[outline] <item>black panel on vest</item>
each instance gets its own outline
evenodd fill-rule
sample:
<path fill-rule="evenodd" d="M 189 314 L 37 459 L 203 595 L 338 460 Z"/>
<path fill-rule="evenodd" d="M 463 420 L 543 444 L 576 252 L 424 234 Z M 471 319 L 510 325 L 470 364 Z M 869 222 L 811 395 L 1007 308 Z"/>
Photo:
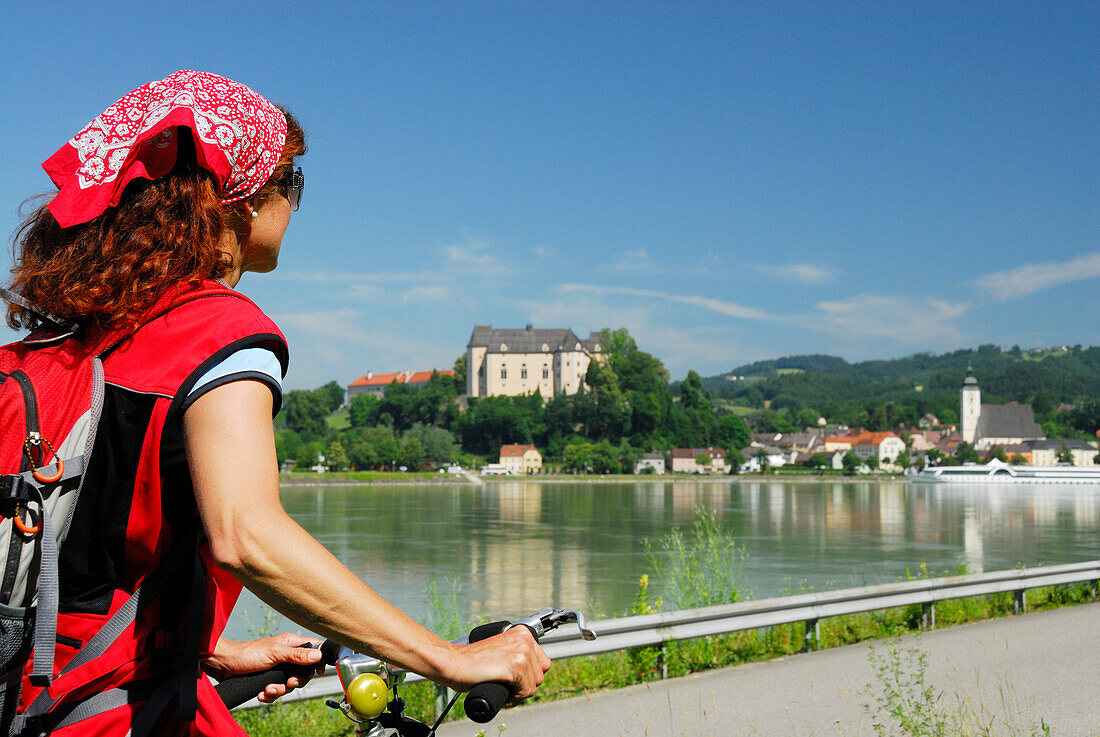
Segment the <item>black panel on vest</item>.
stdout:
<path fill-rule="evenodd" d="M 90 462 L 68 534 L 59 554 L 60 609 L 67 612 L 107 613 L 118 577 L 123 570 L 127 529 L 142 446 L 158 396 L 126 391 L 107 384 L 102 413 Z"/>

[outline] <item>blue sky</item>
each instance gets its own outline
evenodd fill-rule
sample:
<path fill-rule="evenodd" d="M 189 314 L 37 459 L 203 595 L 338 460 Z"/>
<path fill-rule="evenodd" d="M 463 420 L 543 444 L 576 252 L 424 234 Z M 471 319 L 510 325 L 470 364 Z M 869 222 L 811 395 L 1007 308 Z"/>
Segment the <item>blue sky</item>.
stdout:
<path fill-rule="evenodd" d="M 571 327 L 578 333 L 624 326 L 679 379 L 692 367 L 707 376 L 762 357 L 823 352 L 859 361 L 992 343 L 1004 345 L 1100 344 L 1100 33 L 1100 5 L 1093 2 L 1019 3 L 392 3 L 125 3 L 18 5 L 4 11 L 5 74 L 1 79 L 4 176 L 0 181 L 0 228 L 11 234 L 23 199 L 51 188 L 39 164 L 105 107 L 136 86 L 186 67 L 237 79 L 295 112 L 307 131 L 310 152 L 301 162 L 308 180 L 302 208 L 292 219 L 277 272 L 245 276 L 239 287 L 278 321 L 292 344 L 291 388 L 306 388 L 366 373 L 451 367 L 475 325 Z"/>

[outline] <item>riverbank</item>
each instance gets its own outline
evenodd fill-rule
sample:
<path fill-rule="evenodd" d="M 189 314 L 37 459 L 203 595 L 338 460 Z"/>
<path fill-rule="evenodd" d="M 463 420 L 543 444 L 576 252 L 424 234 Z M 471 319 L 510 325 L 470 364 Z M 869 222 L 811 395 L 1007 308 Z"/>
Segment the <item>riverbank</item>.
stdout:
<path fill-rule="evenodd" d="M 749 483 L 774 482 L 792 483 L 883 482 L 909 482 L 909 477 L 890 474 L 846 476 L 842 475 L 820 475 L 805 473 L 773 473 L 768 474 L 710 475 L 678 473 L 661 475 L 641 474 L 580 475 L 566 474 L 544 474 L 517 476 L 473 476 L 488 484 L 511 483 L 654 483 L 677 482 L 710 483 Z M 462 475 L 426 472 L 395 472 L 349 471 L 345 472 L 309 473 L 280 473 L 280 486 L 287 487 L 352 486 L 448 485 L 474 483 Z"/>

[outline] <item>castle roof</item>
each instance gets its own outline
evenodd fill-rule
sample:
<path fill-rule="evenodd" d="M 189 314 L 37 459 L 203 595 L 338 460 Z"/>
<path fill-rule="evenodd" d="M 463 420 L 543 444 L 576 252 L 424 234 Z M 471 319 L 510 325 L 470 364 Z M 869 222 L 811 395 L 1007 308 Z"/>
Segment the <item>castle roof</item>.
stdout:
<path fill-rule="evenodd" d="M 600 343 L 602 337 L 600 333 L 592 332 L 586 340 L 582 340 L 570 329 L 536 329 L 530 326 L 524 329 L 495 329 L 490 325 L 479 325 L 474 328 L 467 348 L 484 347 L 490 353 L 551 353 L 580 350 L 590 353 L 597 353 L 602 351 Z"/>

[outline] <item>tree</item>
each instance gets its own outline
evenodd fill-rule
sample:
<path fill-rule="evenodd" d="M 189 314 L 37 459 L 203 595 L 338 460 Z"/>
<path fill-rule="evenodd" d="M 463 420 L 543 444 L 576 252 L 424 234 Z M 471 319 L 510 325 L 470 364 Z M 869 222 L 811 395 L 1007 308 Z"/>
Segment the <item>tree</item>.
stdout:
<path fill-rule="evenodd" d="M 1055 457 L 1057 463 L 1061 464 L 1074 465 L 1075 461 L 1074 455 L 1069 447 L 1063 442 L 1056 451 Z"/>
<path fill-rule="evenodd" d="M 751 438 L 751 430 L 741 417 L 729 413 L 718 418 L 717 423 L 717 433 L 716 442 L 725 449 L 740 449 L 749 445 Z"/>
<path fill-rule="evenodd" d="M 468 374 L 467 371 L 468 359 L 465 353 L 459 356 L 455 361 L 453 365 L 454 375 L 454 381 L 459 394 L 465 394 L 466 392 Z"/>
<path fill-rule="evenodd" d="M 961 463 L 978 463 L 980 459 L 977 453 L 971 445 L 965 441 L 961 441 L 958 445 L 953 455 L 956 460 Z"/>
<path fill-rule="evenodd" d="M 821 453 L 813 453 L 805 464 L 807 467 L 814 468 L 826 468 L 829 464 L 827 457 Z"/>
<path fill-rule="evenodd" d="M 345 388 L 333 380 L 316 390 L 320 395 L 325 404 L 330 414 L 338 409 L 344 404 L 345 392 Z"/>
<path fill-rule="evenodd" d="M 712 461 L 710 454 L 705 452 L 701 452 L 697 454 L 695 459 L 696 465 L 702 468 L 709 468 Z"/>
<path fill-rule="evenodd" d="M 735 448 L 727 449 L 727 461 L 729 464 L 729 474 L 738 474 L 745 462 L 744 456 L 739 449 Z"/>
<path fill-rule="evenodd" d="M 599 474 L 618 473 L 620 469 L 617 450 L 608 440 L 603 440 L 593 446 L 591 452 L 591 464 L 594 471 Z"/>
<path fill-rule="evenodd" d="M 349 458 L 342 443 L 338 440 L 334 439 L 329 445 L 325 454 L 327 467 L 331 470 L 337 471 L 342 470 L 347 468 L 349 464 Z"/>
<path fill-rule="evenodd" d="M 417 423 L 405 434 L 405 438 L 415 438 L 419 441 L 426 460 L 438 464 L 449 463 L 457 457 L 459 450 L 453 434 L 445 428 Z"/>
<path fill-rule="evenodd" d="M 986 452 L 985 463 L 987 464 L 993 460 L 997 460 L 1004 463 L 1008 463 L 1008 458 L 1003 447 L 999 445 L 994 445 Z"/>
<path fill-rule="evenodd" d="M 908 450 L 902 450 L 894 461 L 895 465 L 903 469 L 907 469 L 913 464 Z"/>
<path fill-rule="evenodd" d="M 407 435 L 400 444 L 400 464 L 413 471 L 419 470 L 424 466 L 425 460 L 425 455 L 423 447 L 418 437 Z"/>
<path fill-rule="evenodd" d="M 562 452 L 563 470 L 575 472 L 585 472 L 592 466 L 592 445 L 586 441 L 581 440 L 567 444 Z"/>
<path fill-rule="evenodd" d="M 359 394 L 351 400 L 349 410 L 349 420 L 352 427 L 370 427 L 379 424 L 379 420 L 381 400 L 376 396 L 365 394 Z"/>
<path fill-rule="evenodd" d="M 766 474 L 770 465 L 768 453 L 765 449 L 759 448 L 754 456 L 757 459 L 761 472 Z"/>
<path fill-rule="evenodd" d="M 845 475 L 855 475 L 862 463 L 857 455 L 849 449 L 842 458 L 842 464 Z"/>
<path fill-rule="evenodd" d="M 281 414 L 285 414 L 285 420 L 287 428 L 304 435 L 313 437 L 325 435 L 327 427 L 325 420 L 329 414 L 327 402 L 328 398 L 318 391 L 292 390 L 285 395 Z"/>

